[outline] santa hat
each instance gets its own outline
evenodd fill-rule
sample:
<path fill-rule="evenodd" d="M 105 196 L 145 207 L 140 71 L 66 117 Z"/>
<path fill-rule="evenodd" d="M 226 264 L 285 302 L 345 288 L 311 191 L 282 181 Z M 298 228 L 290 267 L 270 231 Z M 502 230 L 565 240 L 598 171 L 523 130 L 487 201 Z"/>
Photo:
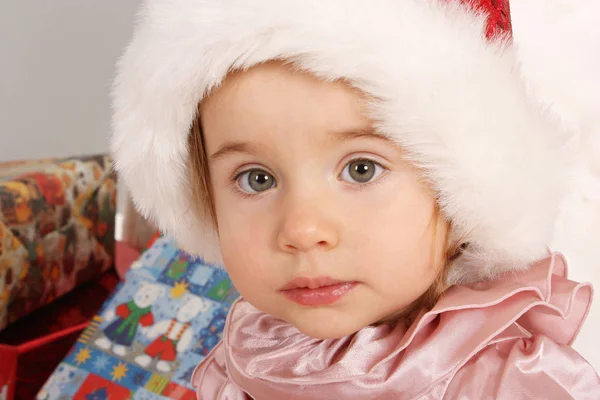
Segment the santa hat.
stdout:
<path fill-rule="evenodd" d="M 394 140 L 421 169 L 434 189 L 444 216 L 452 223 L 452 236 L 469 244 L 453 264 L 450 277 L 451 283 L 488 278 L 502 272 L 521 269 L 547 254 L 562 199 L 566 170 L 561 149 L 561 130 L 531 98 L 521 76 L 512 40 L 508 1 L 489 0 L 145 0 L 133 38 L 119 64 L 113 100 L 114 112 L 112 146 L 116 167 L 140 211 L 166 233 L 174 236 L 182 248 L 211 262 L 221 263 L 218 238 L 208 215 L 197 215 L 190 189 L 188 139 L 199 102 L 233 70 L 243 70 L 272 59 L 283 60 L 322 79 L 342 79 L 368 95 L 370 116 L 376 123 L 377 132 Z"/>

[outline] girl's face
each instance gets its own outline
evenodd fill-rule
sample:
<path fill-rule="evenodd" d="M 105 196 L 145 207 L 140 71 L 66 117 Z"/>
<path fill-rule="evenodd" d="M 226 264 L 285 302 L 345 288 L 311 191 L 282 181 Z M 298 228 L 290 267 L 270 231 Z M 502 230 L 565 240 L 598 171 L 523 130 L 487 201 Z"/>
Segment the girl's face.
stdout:
<path fill-rule="evenodd" d="M 230 76 L 201 106 L 201 119 L 213 190 L 218 229 L 225 266 L 240 294 L 255 307 L 291 323 L 304 333 L 315 338 L 340 338 L 385 318 L 410 304 L 426 291 L 437 276 L 446 236 L 445 225 L 436 222 L 434 197 L 419 179 L 418 171 L 404 160 L 402 150 L 381 136 L 375 135 L 363 109 L 364 99 L 342 82 L 326 83 L 273 62 Z"/>

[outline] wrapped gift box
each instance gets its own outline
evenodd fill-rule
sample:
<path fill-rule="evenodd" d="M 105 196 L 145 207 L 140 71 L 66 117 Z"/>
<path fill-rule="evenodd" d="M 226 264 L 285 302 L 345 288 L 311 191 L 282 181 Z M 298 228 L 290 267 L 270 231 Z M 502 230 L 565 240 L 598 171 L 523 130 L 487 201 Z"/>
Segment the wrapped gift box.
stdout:
<path fill-rule="evenodd" d="M 98 278 L 80 286 L 64 296 L 10 325 L 0 333 L 0 400 L 11 399 L 34 399 L 36 394 L 60 361 L 67 353 L 75 341 L 120 281 L 115 270 L 111 269 Z"/>
<path fill-rule="evenodd" d="M 117 187 L 108 156 L 100 155 L 88 157 L 8 163 L 0 164 L 0 330 L 108 270 L 113 264 L 115 241 L 114 233 Z"/>
<path fill-rule="evenodd" d="M 134 262 L 127 274 L 125 282 L 116 289 L 39 392 L 37 399 L 81 399 L 98 398 L 131 399 L 184 399 L 195 400 L 195 394 L 190 384 L 191 374 L 196 366 L 220 340 L 229 307 L 237 296 L 227 275 L 222 268 L 208 264 L 179 250 L 172 240 L 161 237 Z"/>
<path fill-rule="evenodd" d="M 118 277 L 112 268 L 115 244 L 114 231 L 117 194 L 115 177 L 112 172 L 110 159 L 105 155 L 86 157 L 4 163 L 0 165 L 0 399 L 27 399 L 32 398 L 117 283 Z"/>

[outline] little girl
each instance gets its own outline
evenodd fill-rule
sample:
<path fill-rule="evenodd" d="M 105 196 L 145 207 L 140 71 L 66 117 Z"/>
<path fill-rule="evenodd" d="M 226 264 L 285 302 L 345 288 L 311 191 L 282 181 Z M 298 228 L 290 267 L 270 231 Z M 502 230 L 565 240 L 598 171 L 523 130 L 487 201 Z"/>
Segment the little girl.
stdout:
<path fill-rule="evenodd" d="M 592 287 L 567 280 L 565 257 L 549 250 L 565 212 L 571 158 L 564 145 L 575 134 L 545 112 L 524 87 L 511 40 L 511 20 L 507 1 L 479 0 L 275 0 L 147 0 L 133 40 L 120 63 L 115 89 L 113 149 L 117 167 L 140 210 L 189 252 L 225 266 L 242 298 L 232 306 L 221 342 L 194 372 L 193 381 L 199 399 L 600 399 L 600 377 L 571 346 L 591 305 Z"/>

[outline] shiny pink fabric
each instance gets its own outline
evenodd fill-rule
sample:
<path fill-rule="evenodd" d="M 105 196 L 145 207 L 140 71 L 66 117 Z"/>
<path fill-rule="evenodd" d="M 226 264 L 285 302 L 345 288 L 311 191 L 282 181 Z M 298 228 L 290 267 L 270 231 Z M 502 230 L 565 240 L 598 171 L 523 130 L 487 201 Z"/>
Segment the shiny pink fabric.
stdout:
<path fill-rule="evenodd" d="M 199 399 L 211 400 L 336 399 L 570 399 L 600 399 L 600 378 L 590 365 L 570 347 L 584 320 L 591 302 L 592 288 L 586 284 L 579 284 L 568 280 L 565 261 L 561 255 L 555 254 L 524 273 L 508 275 L 501 279 L 465 287 L 452 287 L 431 312 L 423 313 L 409 329 L 389 324 L 365 328 L 354 334 L 337 340 L 317 340 L 302 334 L 290 324 L 261 312 L 242 300 L 234 304 L 228 318 L 223 340 L 197 368 L 192 379 Z"/>

